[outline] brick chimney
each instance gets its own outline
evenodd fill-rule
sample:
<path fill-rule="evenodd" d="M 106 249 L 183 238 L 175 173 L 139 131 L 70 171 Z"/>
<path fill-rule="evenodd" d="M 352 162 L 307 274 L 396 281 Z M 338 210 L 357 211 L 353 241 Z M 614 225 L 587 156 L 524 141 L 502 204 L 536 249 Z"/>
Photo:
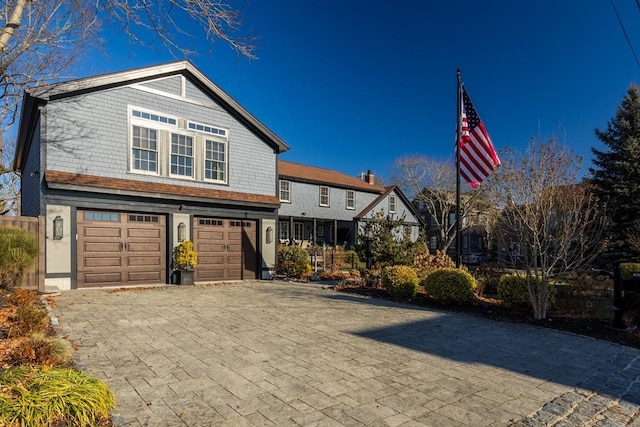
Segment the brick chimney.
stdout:
<path fill-rule="evenodd" d="M 368 170 L 366 176 L 366 180 L 369 184 L 374 185 L 375 181 L 374 180 L 374 174 L 370 171 L 372 170 Z"/>

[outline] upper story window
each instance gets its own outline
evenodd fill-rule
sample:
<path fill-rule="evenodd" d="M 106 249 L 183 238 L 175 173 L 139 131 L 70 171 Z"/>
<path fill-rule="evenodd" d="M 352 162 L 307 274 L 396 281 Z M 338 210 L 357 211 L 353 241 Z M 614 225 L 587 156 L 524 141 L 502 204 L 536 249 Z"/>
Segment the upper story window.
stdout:
<path fill-rule="evenodd" d="M 187 126 L 189 130 L 190 129 L 210 134 L 215 135 L 227 136 L 227 131 L 224 129 L 212 126 L 189 121 Z"/>
<path fill-rule="evenodd" d="M 165 114 L 149 111 L 136 107 L 129 107 L 130 119 L 130 168 L 132 172 L 193 179 L 201 181 L 213 181 L 225 184 L 228 180 L 228 139 L 229 131 L 219 127 L 193 122 Z"/>
<path fill-rule="evenodd" d="M 213 180 L 222 182 L 226 182 L 227 168 L 226 142 L 211 140 L 205 139 L 204 178 L 208 180 Z"/>
<path fill-rule="evenodd" d="M 133 117 L 141 118 L 142 119 L 154 121 L 171 125 L 176 126 L 177 124 L 177 119 L 175 118 L 160 114 L 143 111 L 137 109 L 133 109 L 131 113 Z"/>
<path fill-rule="evenodd" d="M 193 137 L 185 135 L 172 133 L 171 136 L 171 174 L 174 175 L 189 177 L 193 177 L 193 162 L 194 158 L 193 153 Z"/>
<path fill-rule="evenodd" d="M 279 180 L 279 195 L 280 201 L 285 202 L 291 202 L 291 185 L 290 181 L 283 180 Z"/>
<path fill-rule="evenodd" d="M 329 192 L 329 187 L 325 186 L 320 186 L 319 205 L 323 207 L 329 207 L 330 205 Z"/>
<path fill-rule="evenodd" d="M 396 196 L 389 196 L 389 213 L 396 213 L 397 211 L 397 203 Z"/>
<path fill-rule="evenodd" d="M 158 173 L 158 134 L 157 130 L 137 126 L 133 126 L 132 145 L 132 168 L 138 171 Z"/>
<path fill-rule="evenodd" d="M 355 209 L 355 191 L 353 190 L 347 190 L 346 193 L 346 209 L 352 210 Z"/>

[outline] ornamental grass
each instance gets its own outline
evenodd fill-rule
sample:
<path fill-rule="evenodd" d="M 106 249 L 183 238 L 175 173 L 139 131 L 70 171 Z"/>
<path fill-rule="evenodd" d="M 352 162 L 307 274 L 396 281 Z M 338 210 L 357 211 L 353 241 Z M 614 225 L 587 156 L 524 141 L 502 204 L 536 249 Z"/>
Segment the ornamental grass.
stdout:
<path fill-rule="evenodd" d="M 109 419 L 109 411 L 115 408 L 116 399 L 113 393 L 103 381 L 73 369 L 65 368 L 53 368 L 48 370 L 38 367 L 28 367 L 22 366 L 5 371 L 0 377 L 0 425 L 13 427 L 32 426 L 52 427 L 61 425 L 83 427 L 100 425 Z"/>

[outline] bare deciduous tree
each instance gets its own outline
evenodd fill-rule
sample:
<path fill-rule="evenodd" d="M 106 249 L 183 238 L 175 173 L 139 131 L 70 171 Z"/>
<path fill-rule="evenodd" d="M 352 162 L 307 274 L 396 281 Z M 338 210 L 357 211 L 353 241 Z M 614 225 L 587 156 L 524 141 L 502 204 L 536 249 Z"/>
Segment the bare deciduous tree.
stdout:
<path fill-rule="evenodd" d="M 201 33 L 209 44 L 218 39 L 225 41 L 245 57 L 255 59 L 255 37 L 240 35 L 241 12 L 233 7 L 230 0 L 171 0 L 149 1 L 111 0 L 98 1 L 78 0 L 63 1 L 59 0 L 0 0 L 0 151 L 3 162 L 0 166 L 0 201 L 13 196 L 17 179 L 8 165 L 13 153 L 2 145 L 2 136 L 16 121 L 19 105 L 26 88 L 46 83 L 52 83 L 69 78 L 64 74 L 71 64 L 78 60 L 86 48 L 98 43 L 102 28 L 109 27 L 116 33 L 125 33 L 134 44 L 148 46 L 158 40 L 175 55 L 188 56 L 196 51 L 182 42 L 190 36 L 197 45 L 202 42 Z"/>
<path fill-rule="evenodd" d="M 509 248 L 510 244 L 517 243 L 521 250 L 517 253 L 507 250 L 507 255 L 515 263 L 517 256 L 518 266 L 526 272 L 527 286 L 536 320 L 546 318 L 547 305 L 551 294 L 550 281 L 553 276 L 577 269 L 591 262 L 605 245 L 604 231 L 607 224 L 603 209 L 587 184 L 576 182 L 582 159 L 567 148 L 560 145 L 553 139 L 545 143 L 531 142 L 526 152 L 522 153 L 509 150 L 501 154 L 502 166 L 492 179 L 491 191 L 503 210 L 499 225 L 497 236 L 503 248 Z M 540 277 L 541 281 L 532 281 L 530 277 Z"/>
<path fill-rule="evenodd" d="M 394 181 L 397 182 L 410 199 L 422 204 L 428 216 L 427 220 L 430 225 L 428 232 L 432 236 L 434 232 L 437 240 L 437 249 L 445 251 L 455 242 L 455 220 L 451 221 L 450 214 L 455 213 L 456 201 L 456 172 L 454 163 L 439 161 L 423 156 L 406 156 L 396 160 L 394 164 Z M 465 218 L 483 205 L 484 192 L 482 188 L 462 194 L 460 211 L 462 223 L 465 223 Z"/>

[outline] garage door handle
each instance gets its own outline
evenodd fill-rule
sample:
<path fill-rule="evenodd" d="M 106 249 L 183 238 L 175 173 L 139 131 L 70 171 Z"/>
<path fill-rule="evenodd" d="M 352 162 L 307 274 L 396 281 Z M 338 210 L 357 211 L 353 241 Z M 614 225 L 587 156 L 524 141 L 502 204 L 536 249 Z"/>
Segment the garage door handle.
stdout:
<path fill-rule="evenodd" d="M 119 251 L 122 252 L 123 250 L 123 242 L 120 242 L 119 245 Z"/>

